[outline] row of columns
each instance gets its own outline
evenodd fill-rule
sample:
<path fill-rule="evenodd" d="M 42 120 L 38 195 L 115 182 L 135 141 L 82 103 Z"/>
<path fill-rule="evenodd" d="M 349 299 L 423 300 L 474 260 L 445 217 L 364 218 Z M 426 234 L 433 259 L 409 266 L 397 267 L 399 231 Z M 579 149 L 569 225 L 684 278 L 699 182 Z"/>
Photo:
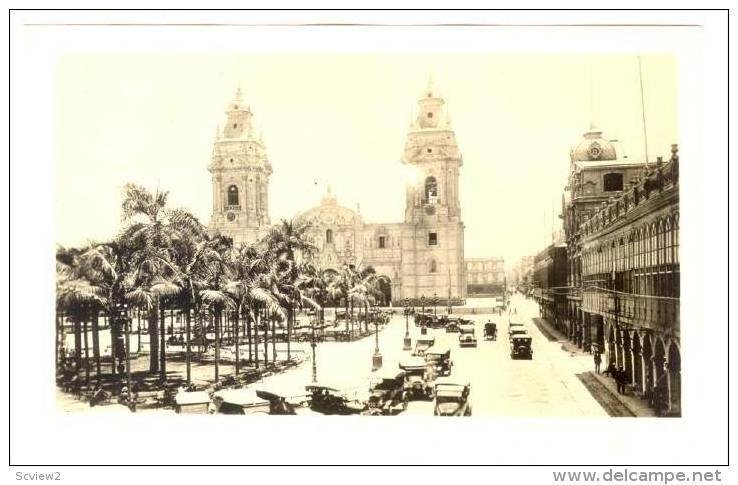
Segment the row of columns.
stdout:
<path fill-rule="evenodd" d="M 681 415 L 681 359 L 678 347 L 673 342 L 670 348 L 671 362 L 661 340 L 656 344 L 662 347 L 656 352 L 650 345 L 645 349 L 641 346 L 638 334 L 621 327 L 612 322 L 605 325 L 602 316 L 584 311 L 571 301 L 564 319 L 569 340 L 585 352 L 592 352 L 596 347 L 597 351 L 604 351 L 603 365 L 605 369 L 611 361 L 618 369 L 621 365 L 626 372 L 627 384 L 632 386 L 636 394 L 648 400 L 650 404 L 660 412 L 675 415 Z M 611 329 L 606 336 L 604 331 L 606 327 Z"/>

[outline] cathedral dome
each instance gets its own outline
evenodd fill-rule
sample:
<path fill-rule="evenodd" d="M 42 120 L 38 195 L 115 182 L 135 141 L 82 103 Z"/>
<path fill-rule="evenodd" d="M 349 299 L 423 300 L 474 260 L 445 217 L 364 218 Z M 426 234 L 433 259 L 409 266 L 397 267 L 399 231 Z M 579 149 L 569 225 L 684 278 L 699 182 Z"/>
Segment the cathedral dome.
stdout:
<path fill-rule="evenodd" d="M 609 161 L 618 159 L 615 147 L 613 143 L 603 138 L 603 132 L 599 130 L 592 124 L 589 131 L 583 135 L 584 139 L 572 150 L 571 155 L 572 162 L 583 161 Z"/>
<path fill-rule="evenodd" d="M 363 222 L 360 214 L 348 208 L 338 205 L 336 198 L 331 192 L 329 187 L 327 194 L 323 198 L 320 205 L 312 208 L 298 215 L 297 220 L 303 223 L 307 223 L 314 227 L 331 226 L 352 226 Z"/>

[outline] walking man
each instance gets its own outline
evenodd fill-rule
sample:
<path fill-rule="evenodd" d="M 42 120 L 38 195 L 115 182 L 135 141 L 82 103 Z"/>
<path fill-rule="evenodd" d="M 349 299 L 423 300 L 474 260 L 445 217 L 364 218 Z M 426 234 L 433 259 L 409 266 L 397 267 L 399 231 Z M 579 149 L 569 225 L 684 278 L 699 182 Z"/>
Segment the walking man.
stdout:
<path fill-rule="evenodd" d="M 625 394 L 625 372 L 622 366 L 619 366 L 617 370 L 616 376 L 617 392 L 620 394 Z"/>
<path fill-rule="evenodd" d="M 597 374 L 600 374 L 601 356 L 600 354 L 597 350 L 594 354 L 594 360 L 595 370 Z"/>

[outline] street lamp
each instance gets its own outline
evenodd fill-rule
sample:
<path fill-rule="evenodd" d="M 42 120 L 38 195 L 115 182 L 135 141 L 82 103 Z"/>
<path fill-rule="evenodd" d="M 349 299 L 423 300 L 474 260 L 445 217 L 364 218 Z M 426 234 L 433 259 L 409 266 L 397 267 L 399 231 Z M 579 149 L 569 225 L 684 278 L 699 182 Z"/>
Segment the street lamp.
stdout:
<path fill-rule="evenodd" d="M 372 362 L 372 371 L 375 371 L 382 367 L 382 356 L 379 351 L 378 340 L 378 335 L 379 319 L 375 319 L 374 323 L 375 325 L 375 351 L 373 355 Z"/>
<path fill-rule="evenodd" d="M 315 323 L 315 319 L 314 317 L 311 327 L 311 338 L 312 360 L 312 382 L 317 384 L 317 375 L 316 352 L 316 344 Z M 322 306 L 319 310 L 315 310 L 320 312 L 321 327 L 323 323 L 323 317 Z"/>
<path fill-rule="evenodd" d="M 427 334 L 425 309 L 426 299 L 424 295 L 422 295 L 421 298 L 421 310 L 422 308 L 421 317 L 421 332 L 422 336 Z"/>
<path fill-rule="evenodd" d="M 437 309 L 438 299 L 437 294 L 434 293 L 433 303 L 434 307 L 434 317 L 437 317 Z"/>
<path fill-rule="evenodd" d="M 403 343 L 403 350 L 411 350 L 411 340 L 409 334 L 408 317 L 409 319 L 409 308 L 410 302 L 407 298 L 404 300 L 405 312 L 406 326 L 406 330 Z"/>

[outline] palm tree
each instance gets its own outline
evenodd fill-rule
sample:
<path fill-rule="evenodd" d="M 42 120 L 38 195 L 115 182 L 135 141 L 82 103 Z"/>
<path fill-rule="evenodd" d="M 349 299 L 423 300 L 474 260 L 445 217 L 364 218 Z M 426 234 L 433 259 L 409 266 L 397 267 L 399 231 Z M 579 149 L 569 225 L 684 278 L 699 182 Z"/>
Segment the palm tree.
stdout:
<path fill-rule="evenodd" d="M 279 277 L 279 290 L 278 295 L 282 297 L 282 305 L 287 311 L 287 353 L 288 361 L 291 357 L 291 330 L 294 325 L 295 307 L 302 307 L 302 299 L 297 284 L 299 273 L 298 265 L 296 259 L 298 255 L 305 258 L 310 258 L 316 249 L 314 245 L 308 240 L 307 233 L 310 225 L 297 223 L 293 220 L 282 219 L 281 223 L 270 231 L 266 238 L 269 250 L 273 255 Z"/>
<path fill-rule="evenodd" d="M 231 285 L 230 274 L 232 265 L 230 260 L 232 244 L 230 239 L 222 236 L 215 236 L 207 246 L 207 255 L 203 258 L 204 264 L 202 268 L 202 279 L 204 287 L 200 290 L 199 294 L 204 304 L 208 306 L 214 318 L 215 342 L 215 382 L 219 380 L 219 368 L 221 337 L 221 327 L 223 315 L 227 315 L 237 308 L 237 303 L 232 297 L 227 290 Z"/>
<path fill-rule="evenodd" d="M 136 249 L 132 257 L 132 266 L 135 273 L 138 289 L 135 296 L 149 308 L 150 372 L 160 371 L 165 379 L 166 355 L 164 341 L 165 331 L 159 332 L 158 326 L 159 312 L 163 310 L 161 298 L 176 295 L 176 285 L 170 286 L 166 283 L 176 279 L 179 271 L 173 263 L 176 258 L 174 252 L 179 240 L 190 237 L 203 229 L 195 216 L 182 209 L 168 210 L 166 206 L 169 192 L 156 190 L 152 193 L 142 186 L 130 183 L 125 186 L 125 192 L 122 207 L 124 222 L 128 224 L 125 233 Z M 158 342 L 161 333 L 161 348 Z M 162 330 L 164 330 L 164 323 L 162 318 Z"/>
<path fill-rule="evenodd" d="M 92 308 L 98 308 L 106 303 L 105 297 L 101 294 L 100 289 L 79 276 L 78 267 L 72 266 L 66 269 L 63 264 L 56 267 L 61 272 L 57 284 L 57 307 L 73 321 L 75 337 L 75 351 L 74 355 L 75 367 L 77 372 L 83 367 L 82 358 L 82 340 L 84 340 L 84 355 L 85 381 L 89 384 L 89 344 L 87 334 L 88 329 L 87 324 L 89 320 Z"/>

